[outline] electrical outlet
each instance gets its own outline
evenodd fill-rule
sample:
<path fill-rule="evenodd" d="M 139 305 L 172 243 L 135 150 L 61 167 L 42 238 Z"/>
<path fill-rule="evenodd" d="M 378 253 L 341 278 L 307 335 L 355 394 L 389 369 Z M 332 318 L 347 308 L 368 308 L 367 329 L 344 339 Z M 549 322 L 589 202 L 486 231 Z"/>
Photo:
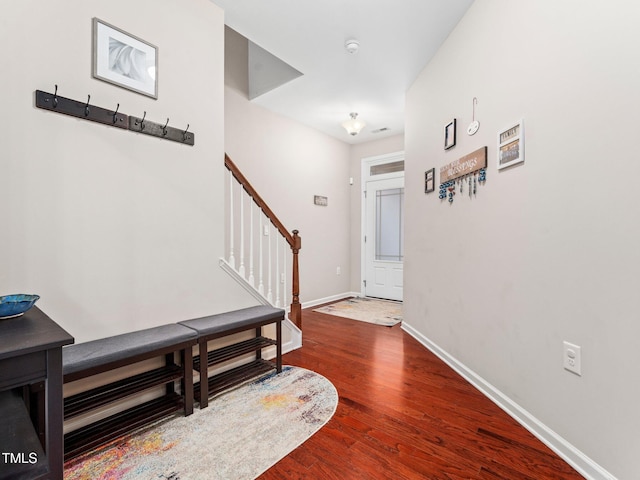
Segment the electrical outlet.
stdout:
<path fill-rule="evenodd" d="M 581 376 L 581 347 L 565 341 L 563 343 L 563 365 L 565 369 L 580 376 Z"/>
<path fill-rule="evenodd" d="M 268 236 L 269 234 L 269 227 L 268 225 L 264 225 L 263 228 L 263 234 L 264 236 Z"/>
<path fill-rule="evenodd" d="M 341 268 L 339 265 L 336 269 L 336 275 L 341 275 Z"/>

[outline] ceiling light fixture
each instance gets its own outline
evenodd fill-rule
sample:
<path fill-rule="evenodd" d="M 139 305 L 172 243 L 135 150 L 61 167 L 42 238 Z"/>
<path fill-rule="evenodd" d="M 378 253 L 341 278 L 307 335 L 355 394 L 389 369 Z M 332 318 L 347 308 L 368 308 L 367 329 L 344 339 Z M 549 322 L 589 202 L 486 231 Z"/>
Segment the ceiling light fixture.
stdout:
<path fill-rule="evenodd" d="M 350 39 L 345 42 L 345 48 L 349 54 L 355 54 L 358 52 L 359 48 L 359 44 L 358 40 L 354 39 Z"/>
<path fill-rule="evenodd" d="M 353 112 L 350 115 L 350 119 L 342 123 L 342 125 L 352 137 L 356 135 L 366 126 L 366 123 L 362 121 L 357 119 L 357 113 Z"/>

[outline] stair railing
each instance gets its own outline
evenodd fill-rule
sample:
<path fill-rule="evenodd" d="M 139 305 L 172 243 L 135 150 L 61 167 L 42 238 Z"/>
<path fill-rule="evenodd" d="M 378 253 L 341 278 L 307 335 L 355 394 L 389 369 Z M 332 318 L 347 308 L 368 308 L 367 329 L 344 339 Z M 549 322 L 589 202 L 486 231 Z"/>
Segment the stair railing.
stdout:
<path fill-rule="evenodd" d="M 225 166 L 229 172 L 229 248 L 228 265 L 272 305 L 279 307 L 287 304 L 287 249 L 291 250 L 292 257 L 291 266 L 291 298 L 289 318 L 300 330 L 302 325 L 301 306 L 299 299 L 299 269 L 298 256 L 301 245 L 301 238 L 297 229 L 290 233 L 230 158 L 225 153 Z M 273 241 L 272 237 L 274 232 L 278 233 Z M 248 207 L 249 213 L 244 212 Z"/>

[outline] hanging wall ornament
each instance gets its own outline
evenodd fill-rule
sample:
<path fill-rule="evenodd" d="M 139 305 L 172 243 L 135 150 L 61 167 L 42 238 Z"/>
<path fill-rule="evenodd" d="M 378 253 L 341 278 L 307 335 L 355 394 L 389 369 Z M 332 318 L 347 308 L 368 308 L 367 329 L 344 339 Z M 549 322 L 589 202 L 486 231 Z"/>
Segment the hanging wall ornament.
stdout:
<path fill-rule="evenodd" d="M 453 202 L 457 189 L 461 195 L 466 187 L 470 198 L 474 197 L 477 193 L 478 184 L 483 184 L 486 180 L 487 152 L 487 147 L 485 146 L 463 157 L 440 168 L 440 176 L 442 183 L 440 184 L 439 197 L 442 200 L 448 199 L 449 204 Z"/>
<path fill-rule="evenodd" d="M 471 136 L 475 134 L 479 129 L 480 123 L 475 118 L 475 107 L 477 103 L 477 99 L 475 96 L 473 99 L 473 106 L 472 121 L 469 125 L 467 129 L 467 134 Z"/>
<path fill-rule="evenodd" d="M 455 180 L 450 180 L 441 184 L 440 183 L 439 197 L 441 200 L 448 199 L 449 202 L 453 202 L 453 197 L 455 194 L 456 184 Z"/>
<path fill-rule="evenodd" d="M 446 191 L 446 187 L 444 183 L 442 184 L 440 184 L 439 191 L 439 199 L 443 200 L 444 199 L 445 199 L 447 195 Z"/>

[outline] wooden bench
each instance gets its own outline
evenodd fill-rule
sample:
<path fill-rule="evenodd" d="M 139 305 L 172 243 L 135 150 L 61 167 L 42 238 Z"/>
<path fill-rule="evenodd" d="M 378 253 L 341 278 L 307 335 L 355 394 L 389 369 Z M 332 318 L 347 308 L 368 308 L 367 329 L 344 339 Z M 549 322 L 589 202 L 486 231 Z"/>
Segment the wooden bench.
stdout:
<path fill-rule="evenodd" d="M 209 396 L 242 383 L 250 379 L 275 369 L 279 374 L 282 369 L 282 322 L 286 316 L 284 310 L 268 306 L 260 305 L 239 310 L 181 322 L 178 323 L 194 330 L 198 334 L 199 355 L 193 358 L 194 368 L 200 375 L 200 381 L 194 385 L 195 398 L 199 401 L 200 408 L 207 408 Z M 217 339 L 234 334 L 255 329 L 255 334 L 254 338 L 210 351 L 208 351 L 208 342 Z M 208 367 L 251 353 L 255 353 L 255 360 L 240 366 L 212 376 L 208 378 Z M 262 349 L 271 345 L 276 345 L 276 363 L 262 359 Z M 262 335 L 262 326 L 276 323 L 276 340 L 271 339 Z"/>
<path fill-rule="evenodd" d="M 68 383 L 156 357 L 165 356 L 164 366 L 73 395 L 64 399 L 64 416 L 65 420 L 155 387 L 166 385 L 165 395 L 65 434 L 65 461 L 132 430 L 183 409 L 185 415 L 193 414 L 193 361 L 192 348 L 197 343 L 198 335 L 193 329 L 177 324 L 170 324 L 69 346 L 63 349 L 63 381 Z M 181 395 L 175 392 L 174 383 L 181 379 Z M 180 355 L 180 364 L 175 363 L 175 354 Z"/>

